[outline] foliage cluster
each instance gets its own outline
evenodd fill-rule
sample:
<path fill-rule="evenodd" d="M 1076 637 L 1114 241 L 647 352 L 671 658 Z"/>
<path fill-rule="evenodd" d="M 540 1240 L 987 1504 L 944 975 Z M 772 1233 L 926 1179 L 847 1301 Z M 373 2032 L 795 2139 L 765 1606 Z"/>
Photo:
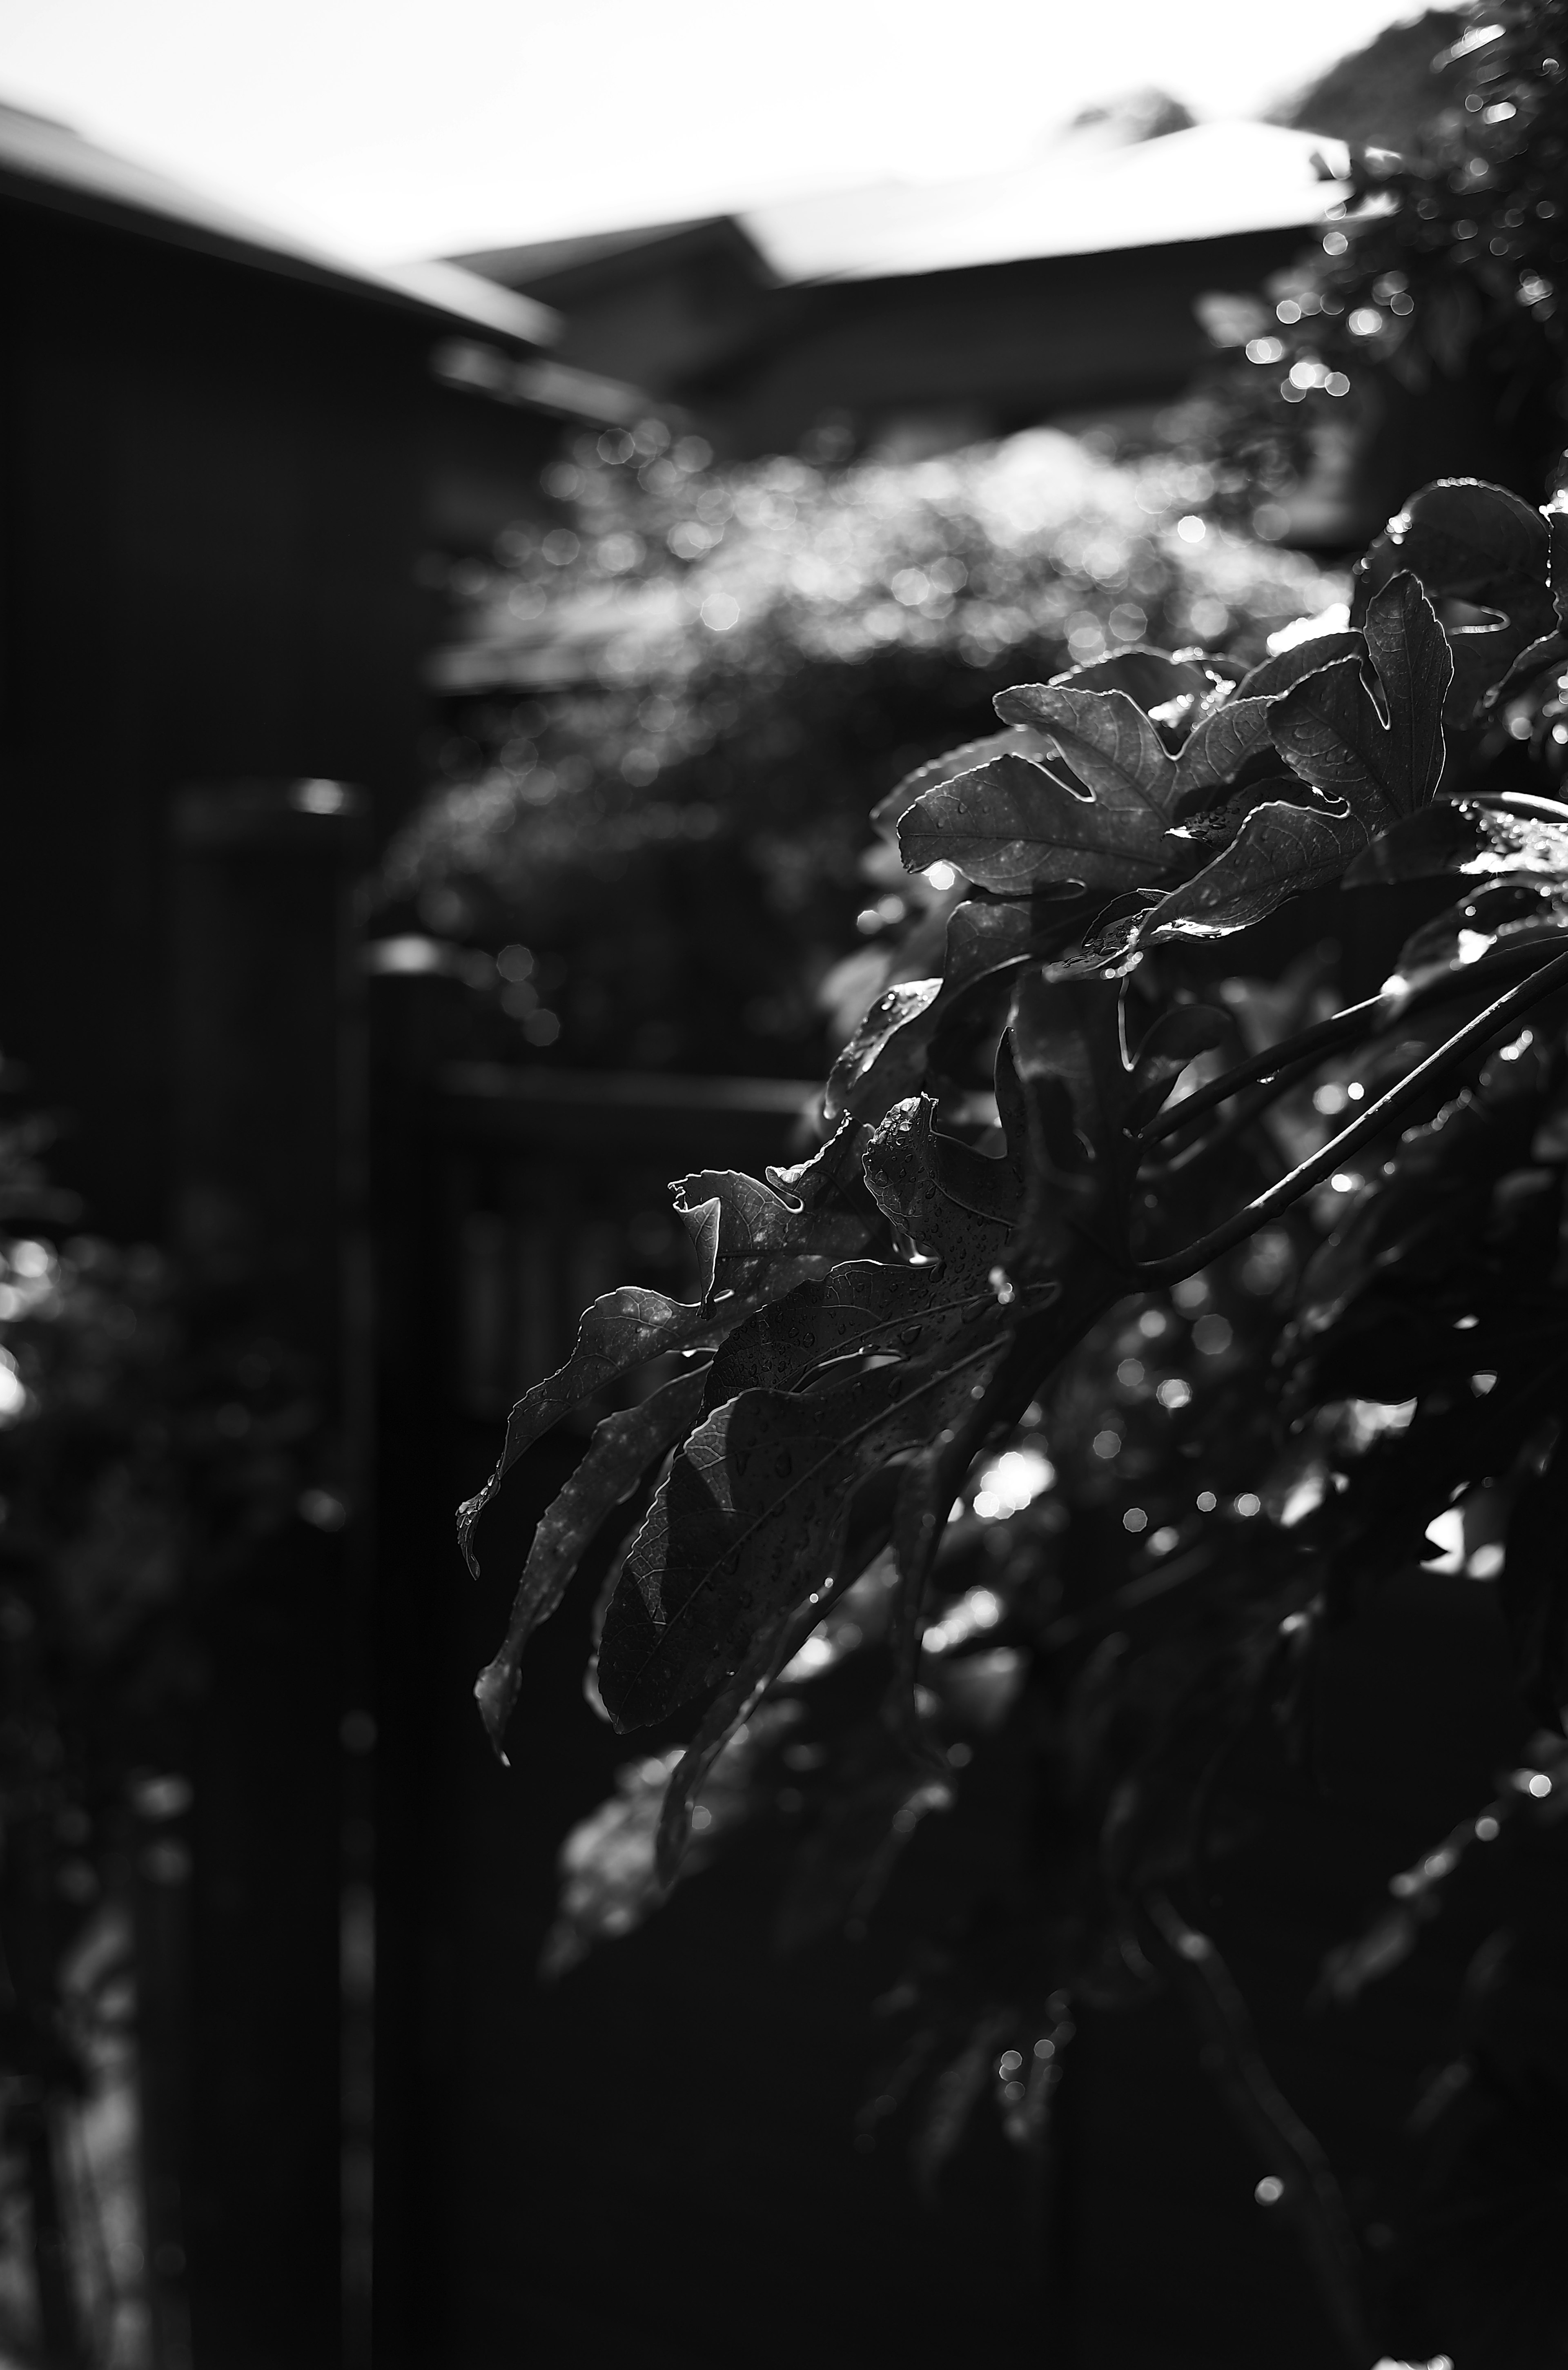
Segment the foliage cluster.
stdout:
<path fill-rule="evenodd" d="M 1290 639 L 1261 663 L 1134 649 L 1000 694 L 997 731 L 915 770 L 876 810 L 910 875 L 947 879 L 826 1082 L 821 1149 L 766 1179 L 700 1171 L 673 1188 L 700 1271 L 691 1302 L 626 1288 L 587 1311 L 571 1360 L 518 1402 L 497 1471 L 459 1518 L 465 1545 L 504 1475 L 560 1415 L 638 1378 L 536 1529 L 504 1642 L 477 1690 L 498 1750 L 517 1695 L 519 1656 L 605 1524 L 624 1526 L 597 1615 L 594 1691 L 617 1730 L 660 1732 L 570 1849 L 555 1967 L 647 1913 L 682 1866 L 753 1817 L 795 1835 L 800 1872 L 783 1920 L 791 1938 L 861 1925 L 901 1858 L 924 1867 L 931 1949 L 914 1983 L 930 2163 L 987 2091 L 1019 2144 L 1048 2153 L 1076 2014 L 1170 1991 L 1190 2008 L 1263 2180 L 1299 2238 L 1347 2359 L 1367 2366 L 1381 2348 L 1537 2370 L 1568 2348 L 1551 2207 L 1567 2175 L 1562 1865 L 1568 1609 L 1562 1554 L 1568 1370 L 1568 811 L 1532 764 L 1568 665 L 1568 515 L 1462 480 L 1417 494 L 1358 568 L 1350 623 Z M 1453 2062 L 1424 2103 L 1426 2154 L 1355 2207 L 1269 2077 L 1199 1906 L 1226 1839 L 1225 1772 L 1241 1739 L 1271 1729 L 1310 1771 L 1316 1678 L 1332 1637 L 1422 1566 L 1491 1591 L 1535 1743 L 1496 1795 L 1402 1873 L 1364 1935 L 1337 1938 L 1322 1982 L 1342 2003 L 1389 1977 L 1457 1897 L 1487 1936 L 1452 2016 Z M 1415 897 L 1426 909 L 1378 991 L 1346 1001 L 1340 947 Z"/>
<path fill-rule="evenodd" d="M 839 471 L 790 457 L 716 470 L 699 444 L 651 424 L 580 442 L 546 477 L 570 523 L 518 525 L 488 569 L 471 565 L 456 586 L 469 614 L 459 679 L 515 687 L 465 696 L 445 754 L 451 776 L 391 856 L 385 894 L 414 901 L 426 926 L 507 960 L 490 978 L 491 1050 L 514 1056 L 547 1048 L 571 1064 L 800 1071 L 823 1060 L 823 984 L 857 929 L 874 948 L 917 899 L 863 856 L 865 797 L 890 786 L 930 747 L 984 727 L 991 695 L 1025 673 L 1046 675 L 1148 635 L 1170 647 L 1200 641 L 1254 661 L 1273 629 L 1336 598 L 1343 587 L 1300 558 L 1203 523 L 1214 476 L 1208 466 L 1151 459 L 1129 470 L 1051 431 L 916 466 L 868 463 Z M 829 991 L 828 1005 L 853 999 L 854 979 Z"/>
<path fill-rule="evenodd" d="M 1460 402 L 1472 463 L 1480 439 L 1493 442 L 1493 467 L 1518 471 L 1518 490 L 1536 486 L 1563 438 L 1568 276 L 1568 10 L 1560 0 L 1502 0 L 1501 6 L 1462 11 L 1460 38 L 1435 55 L 1429 108 L 1405 149 L 1351 147 L 1347 197 L 1331 209 L 1317 247 L 1271 284 L 1268 302 L 1250 293 L 1214 305 L 1208 325 L 1223 344 L 1245 351 L 1245 370 L 1218 373 L 1173 422 L 1173 448 L 1193 462 L 1216 464 L 1216 514 L 1273 527 L 1319 458 L 1324 430 L 1371 445 L 1392 401 Z"/>

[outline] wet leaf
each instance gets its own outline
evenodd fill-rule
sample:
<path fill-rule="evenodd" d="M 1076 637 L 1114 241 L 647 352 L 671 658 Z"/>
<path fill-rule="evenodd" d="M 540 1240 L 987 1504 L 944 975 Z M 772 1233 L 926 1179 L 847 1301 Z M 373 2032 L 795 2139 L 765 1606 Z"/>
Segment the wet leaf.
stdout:
<path fill-rule="evenodd" d="M 835 1064 L 824 1096 L 824 1113 L 829 1123 L 841 1123 L 844 1116 L 873 1122 L 921 1085 L 933 1037 L 961 999 L 984 982 L 1066 942 L 1092 909 L 1078 902 L 1046 893 L 1032 900 L 970 898 L 954 909 L 948 924 L 945 968 L 940 979 L 905 984 L 890 990 L 866 1016 Z"/>
<path fill-rule="evenodd" d="M 1009 754 L 928 791 L 900 822 L 900 846 L 906 869 L 919 871 L 942 859 L 983 887 L 1011 895 L 1048 884 L 1073 884 L 1107 892 L 1181 877 L 1184 852 L 1168 843 L 1176 766 L 1151 721 L 1124 693 L 1083 691 L 1057 685 L 1027 685 L 998 695 L 997 708 L 1007 720 L 1039 731 L 1071 780 L 1043 764 Z"/>
<path fill-rule="evenodd" d="M 727 1331 L 756 1304 L 753 1300 L 717 1309 L 673 1301 L 659 1293 L 637 1287 L 622 1287 L 595 1300 L 581 1319 L 577 1340 L 568 1363 L 525 1393 L 510 1412 L 502 1454 L 482 1490 L 458 1509 L 458 1540 L 472 1573 L 479 1570 L 471 1543 L 472 1529 L 502 1480 L 526 1449 L 573 1408 L 653 1357 L 673 1352 L 715 1348 Z M 779 1292 L 790 1289 L 801 1276 L 785 1269 L 773 1279 Z"/>
<path fill-rule="evenodd" d="M 1216 708 L 1196 725 L 1178 756 L 1173 788 L 1172 811 L 1178 819 L 1214 800 L 1215 790 L 1235 782 L 1244 766 L 1271 747 L 1270 702 L 1266 697 L 1235 697 Z"/>
<path fill-rule="evenodd" d="M 942 1141 L 934 1127 L 935 1104 L 923 1096 L 898 1104 L 882 1122 L 868 1147 L 864 1166 L 865 1181 L 879 1207 L 927 1253 L 941 1261 L 944 1283 L 981 1288 L 1007 1248 L 1007 1225 L 982 1216 L 947 1193 L 941 1182 Z"/>
<path fill-rule="evenodd" d="M 634 1408 L 611 1414 L 597 1426 L 588 1448 L 571 1478 L 538 1522 L 514 1600 L 503 1646 L 476 1682 L 475 1693 L 491 1745 L 502 1758 L 505 1730 L 518 1697 L 521 1655 L 535 1630 L 555 1612 L 586 1549 L 612 1513 L 637 1488 L 654 1463 L 687 1432 L 699 1415 L 708 1375 L 700 1367 L 661 1386 Z"/>
<path fill-rule="evenodd" d="M 833 1575 L 856 1487 L 894 1455 L 917 1445 L 969 1403 L 1006 1346 L 1004 1313 L 998 1310 L 922 1360 L 873 1370 L 847 1384 L 802 1395 L 767 1390 L 745 1392 L 705 1420 L 680 1449 L 635 1542 L 605 1623 L 599 1664 L 599 1688 L 613 1720 L 623 1731 L 660 1718 L 738 1671 L 755 1639 Z"/>
<path fill-rule="evenodd" d="M 708 1407 L 716 1408 L 748 1388 L 798 1389 L 822 1364 L 865 1351 L 906 1356 L 928 1348 L 996 1297 L 986 1278 L 963 1274 L 937 1278 L 928 1270 L 888 1262 L 859 1261 L 840 1267 L 823 1282 L 808 1283 L 736 1329 L 708 1372 Z"/>
<path fill-rule="evenodd" d="M 870 823 L 878 833 L 896 845 L 898 822 L 925 792 L 1007 754 L 1032 758 L 1045 753 L 1043 738 L 1029 727 L 1010 726 L 1000 731 L 968 742 L 914 769 L 871 810 Z"/>
<path fill-rule="evenodd" d="M 1259 795 L 1243 817 L 1233 839 L 1195 877 L 1172 892 L 1147 915 L 1136 936 L 1139 943 L 1182 938 L 1226 936 L 1261 920 L 1291 897 L 1334 881 L 1368 846 L 1368 831 L 1347 804 L 1320 798 L 1294 783 L 1277 782 L 1263 787 L 1281 795 Z"/>
<path fill-rule="evenodd" d="M 812 1271 L 805 1263 L 846 1259 L 863 1247 L 871 1230 L 868 1222 L 852 1212 L 790 1202 L 765 1183 L 737 1171 L 701 1171 L 672 1182 L 674 1204 L 698 1254 L 704 1302 L 717 1294 L 744 1294 L 755 1286 L 763 1269 L 787 1258 L 794 1271 L 790 1284 Z"/>

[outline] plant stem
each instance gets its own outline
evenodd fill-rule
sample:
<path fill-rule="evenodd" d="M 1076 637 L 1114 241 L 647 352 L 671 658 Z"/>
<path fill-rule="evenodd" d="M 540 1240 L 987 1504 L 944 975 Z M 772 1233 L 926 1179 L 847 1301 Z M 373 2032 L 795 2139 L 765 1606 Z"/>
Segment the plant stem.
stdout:
<path fill-rule="evenodd" d="M 1380 1133 L 1421 1097 L 1432 1083 L 1509 1025 L 1512 1019 L 1568 982 L 1567 950 L 1483 1009 L 1319 1151 L 1226 1222 L 1185 1249 L 1163 1259 L 1140 1263 L 1134 1271 L 1138 1283 L 1146 1287 L 1175 1282 L 1201 1269 L 1283 1211 L 1333 1172 L 1349 1154 Z"/>
<path fill-rule="evenodd" d="M 1329 1054 L 1369 1034 L 1381 1019 L 1396 1018 L 1470 991 L 1493 977 L 1516 971 L 1522 958 L 1538 954 L 1541 949 L 1532 946 L 1502 949 L 1402 999 L 1379 993 L 1254 1055 L 1163 1110 L 1139 1132 L 1138 1142 L 1147 1146 L 1175 1133 L 1254 1082 L 1272 1090 L 1264 1100 L 1284 1090 Z"/>

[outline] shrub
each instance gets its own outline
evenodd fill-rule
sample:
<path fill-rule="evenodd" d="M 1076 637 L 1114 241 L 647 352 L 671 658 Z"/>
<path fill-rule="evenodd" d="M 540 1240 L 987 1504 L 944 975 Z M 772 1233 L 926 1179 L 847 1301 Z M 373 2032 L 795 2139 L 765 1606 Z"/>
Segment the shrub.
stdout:
<path fill-rule="evenodd" d="M 1538 765 L 1568 661 L 1568 516 L 1467 481 L 1416 495 L 1360 566 L 1349 625 L 1288 639 L 1265 661 L 1123 654 L 997 696 L 998 731 L 914 771 L 876 815 L 912 877 L 946 879 L 894 975 L 832 1067 L 818 1152 L 763 1179 L 699 1171 L 674 1188 L 700 1271 L 689 1303 L 628 1288 L 593 1305 L 570 1363 L 518 1402 L 496 1473 L 460 1515 L 463 1540 L 534 1438 L 617 1378 L 643 1374 L 645 1396 L 603 1418 L 576 1475 L 537 1528 L 504 1642 L 477 1690 L 499 1750 L 527 1639 L 630 1491 L 636 1507 L 601 1603 L 594 1686 L 614 1725 L 680 1738 L 628 1768 L 615 1800 L 572 1839 L 554 1967 L 643 1916 L 698 1850 L 767 1817 L 799 1838 L 789 1935 L 861 1926 L 902 1859 L 929 1943 L 910 1982 L 930 2086 L 921 2148 L 929 2167 L 986 2095 L 1020 2146 L 1050 2156 L 1077 2015 L 1170 1993 L 1188 2008 L 1271 2201 L 1295 2226 L 1346 2360 L 1439 2348 L 1492 2370 L 1541 2370 L 1568 2342 L 1552 2211 L 1568 2172 L 1560 2098 L 1566 2040 L 1562 1870 L 1568 1614 L 1562 1559 L 1568 1353 L 1568 811 Z M 1394 1591 L 1411 1651 L 1447 1571 L 1485 1589 L 1533 1737 L 1517 1767 L 1394 1880 L 1361 1933 L 1320 1935 L 1324 1994 L 1343 2005 L 1397 1976 L 1454 1903 L 1485 1939 L 1451 2005 L 1452 2063 L 1422 2101 L 1426 2148 L 1347 2203 L 1320 2147 L 1275 2090 L 1199 1904 L 1236 1839 L 1228 1761 L 1239 1738 L 1271 1729 L 1307 1783 L 1314 1762 L 1316 1684 L 1332 1640 Z M 1347 1000 L 1344 948 L 1397 949 L 1381 984 Z"/>
<path fill-rule="evenodd" d="M 932 750 L 985 726 L 991 695 L 1024 672 L 1045 675 L 1149 636 L 1169 645 L 1203 640 L 1245 662 L 1262 657 L 1270 631 L 1341 596 L 1343 585 L 1299 558 L 1203 524 L 1212 472 L 1159 459 L 1122 471 L 1088 446 L 1049 431 L 917 466 L 866 464 L 836 473 L 787 458 L 721 471 L 655 424 L 583 443 L 547 479 L 573 523 L 512 530 L 493 567 L 461 576 L 468 635 L 451 658 L 455 684 L 514 686 L 462 693 L 445 754 L 451 775 L 393 851 L 383 882 L 388 898 L 414 899 L 428 926 L 511 953 L 507 984 L 491 975 L 493 1049 L 594 1064 L 797 1071 L 824 1058 L 823 984 L 858 928 L 875 946 L 905 918 L 909 892 L 863 861 L 865 803 Z"/>

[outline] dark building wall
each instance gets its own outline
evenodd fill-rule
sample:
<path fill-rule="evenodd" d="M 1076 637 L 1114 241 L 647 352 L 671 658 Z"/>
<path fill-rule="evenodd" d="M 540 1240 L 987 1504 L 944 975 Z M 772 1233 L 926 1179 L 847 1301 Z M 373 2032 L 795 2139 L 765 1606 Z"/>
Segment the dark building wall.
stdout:
<path fill-rule="evenodd" d="M 39 1096 L 72 1114 L 56 1170 L 86 1194 L 95 1223 L 117 1233 L 157 1233 L 164 1203 L 165 877 L 168 800 L 178 784 L 254 775 L 331 775 L 363 783 L 382 833 L 417 793 L 426 705 L 419 671 L 440 616 L 415 576 L 422 547 L 478 543 L 533 499 L 556 425 L 434 385 L 427 362 L 441 324 L 24 202 L 0 204 L 0 275 L 6 316 L 0 379 L 0 533 L 4 539 L 0 715 L 6 859 L 0 880 L 0 1043 L 30 1069 Z"/>

